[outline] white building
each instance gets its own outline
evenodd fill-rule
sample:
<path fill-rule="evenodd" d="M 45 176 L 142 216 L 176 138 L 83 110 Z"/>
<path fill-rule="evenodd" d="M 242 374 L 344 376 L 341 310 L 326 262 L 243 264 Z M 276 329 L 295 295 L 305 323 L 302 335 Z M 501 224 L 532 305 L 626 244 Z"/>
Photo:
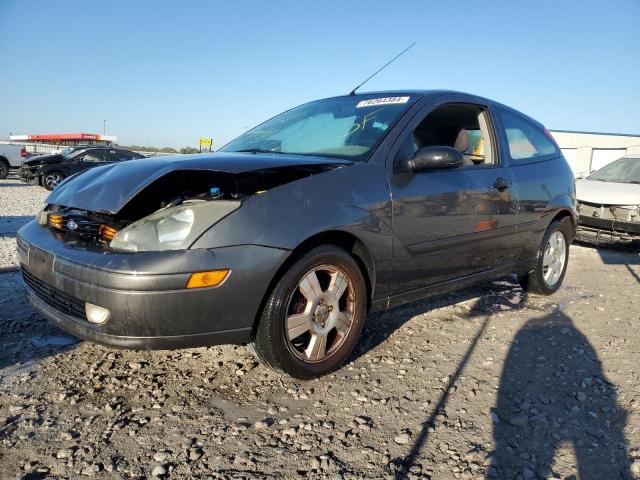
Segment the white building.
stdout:
<path fill-rule="evenodd" d="M 576 176 L 583 176 L 608 164 L 617 159 L 629 154 L 640 154 L 640 135 L 616 134 L 552 130 L 551 132 Z"/>

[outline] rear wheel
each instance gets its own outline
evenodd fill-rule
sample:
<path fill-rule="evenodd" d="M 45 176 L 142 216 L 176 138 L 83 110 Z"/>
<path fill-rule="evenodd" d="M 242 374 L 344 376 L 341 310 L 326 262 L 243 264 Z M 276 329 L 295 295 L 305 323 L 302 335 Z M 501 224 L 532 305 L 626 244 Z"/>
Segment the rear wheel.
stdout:
<path fill-rule="evenodd" d="M 3 159 L 0 159 L 0 179 L 6 179 L 9 174 L 9 165 L 7 161 Z"/>
<path fill-rule="evenodd" d="M 66 177 L 60 172 L 56 171 L 52 171 L 45 174 L 42 179 L 42 185 L 48 190 L 52 190 L 56 188 L 62 181 Z"/>
<path fill-rule="evenodd" d="M 343 363 L 355 347 L 362 329 L 366 312 L 366 291 L 364 279 L 357 263 L 346 251 L 334 246 L 321 246 L 310 251 L 293 264 L 280 279 L 269 296 L 262 313 L 252 348 L 260 360 L 273 368 L 283 371 L 296 378 L 309 379 L 331 372 Z"/>
<path fill-rule="evenodd" d="M 552 222 L 543 238 L 534 270 L 519 278 L 520 283 L 525 291 L 538 294 L 546 295 L 550 295 L 556 292 L 560 287 L 563 281 L 568 263 L 569 247 L 572 238 L 571 236 L 572 228 L 568 218 Z"/>

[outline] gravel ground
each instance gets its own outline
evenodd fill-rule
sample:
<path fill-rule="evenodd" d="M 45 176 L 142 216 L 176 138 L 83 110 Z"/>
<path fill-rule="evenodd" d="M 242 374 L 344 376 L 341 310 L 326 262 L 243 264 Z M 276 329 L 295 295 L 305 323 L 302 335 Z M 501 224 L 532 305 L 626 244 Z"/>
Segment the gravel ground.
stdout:
<path fill-rule="evenodd" d="M 31 220 L 42 207 L 45 199 L 49 192 L 44 188 L 37 186 L 30 186 L 21 182 L 14 172 L 8 178 L 0 181 L 0 267 L 17 266 L 17 259 L 15 251 L 15 240 L 17 230 L 24 224 Z"/>
<path fill-rule="evenodd" d="M 238 478 L 329 478 L 538 479 L 547 478 L 608 480 L 640 477 L 640 339 L 637 334 L 640 311 L 640 256 L 633 250 L 616 251 L 574 245 L 564 286 L 554 297 L 528 296 L 509 278 L 369 316 L 362 339 L 349 364 L 332 375 L 309 382 L 296 381 L 258 365 L 243 347 L 228 346 L 170 351 L 122 351 L 75 340 L 42 319 L 25 301 L 18 272 L 0 274 L 0 476 L 6 478 Z M 20 200 L 35 210 L 43 195 L 36 200 Z M 33 191 L 28 187 L 10 187 L 17 194 Z"/>

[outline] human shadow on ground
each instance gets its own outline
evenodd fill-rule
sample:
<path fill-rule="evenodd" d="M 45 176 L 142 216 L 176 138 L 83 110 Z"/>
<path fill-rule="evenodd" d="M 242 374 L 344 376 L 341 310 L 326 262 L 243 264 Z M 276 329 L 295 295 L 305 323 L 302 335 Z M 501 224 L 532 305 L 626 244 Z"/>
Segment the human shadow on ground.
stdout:
<path fill-rule="evenodd" d="M 545 478 L 555 476 L 553 469 L 559 449 L 567 445 L 573 448 L 576 460 L 575 472 L 581 480 L 622 479 L 632 478 L 629 468 L 628 447 L 623 430 L 628 413 L 618 405 L 616 387 L 605 376 L 597 353 L 586 337 L 574 326 L 570 317 L 558 310 L 541 317 L 529 320 L 515 336 L 505 362 L 501 376 L 493 428 L 495 449 L 487 476 L 495 478 Z"/>
<path fill-rule="evenodd" d="M 617 403 L 616 388 L 604 376 L 599 358 L 587 339 L 573 324 L 570 318 L 558 310 L 528 321 L 513 340 L 502 373 L 495 413 L 494 434 L 495 449 L 492 455 L 492 463 L 487 470 L 487 477 L 505 479 L 520 478 L 524 479 L 543 478 L 553 475 L 554 457 L 559 446 L 568 443 L 574 447 L 578 461 L 577 471 L 580 479 L 630 479 L 628 447 L 623 430 L 627 414 Z M 395 475 L 396 480 L 407 478 L 409 470 L 428 441 L 430 432 L 436 425 L 438 414 L 445 411 L 452 388 L 458 381 L 491 319 L 491 311 L 512 309 L 531 308 L 523 291 L 506 281 L 480 286 L 463 291 L 463 297 L 472 297 L 485 290 L 469 313 L 468 317 L 485 316 L 433 409 L 425 420 L 407 455 L 399 465 Z M 420 313 L 417 305 L 408 307 L 408 314 L 396 320 L 402 323 Z M 521 296 L 520 301 L 512 301 L 519 291 Z M 454 297 L 452 304 L 463 300 L 459 297 Z"/>

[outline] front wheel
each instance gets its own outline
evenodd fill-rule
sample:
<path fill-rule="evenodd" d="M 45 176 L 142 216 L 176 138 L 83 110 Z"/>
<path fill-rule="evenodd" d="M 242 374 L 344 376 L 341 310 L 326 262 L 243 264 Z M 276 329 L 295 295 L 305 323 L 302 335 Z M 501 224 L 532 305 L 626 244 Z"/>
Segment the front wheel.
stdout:
<path fill-rule="evenodd" d="M 259 359 L 271 367 L 282 371 L 296 378 L 309 379 L 331 372 L 340 366 L 354 349 L 363 326 L 366 310 L 366 289 L 364 279 L 358 264 L 350 254 L 338 247 L 328 245 L 315 248 L 298 259 L 279 280 L 266 301 L 252 346 Z"/>
<path fill-rule="evenodd" d="M 43 176 L 42 181 L 42 185 L 48 190 L 54 190 L 62 181 L 65 177 L 61 172 L 53 171 L 54 172 L 49 172 Z"/>
<path fill-rule="evenodd" d="M 572 227 L 569 219 L 565 217 L 561 220 L 552 222 L 545 234 L 542 241 L 534 270 L 519 278 L 520 283 L 525 291 L 543 295 L 550 295 L 556 292 L 560 287 L 562 283 L 567 269 L 569 253 L 569 248 L 572 238 Z"/>

